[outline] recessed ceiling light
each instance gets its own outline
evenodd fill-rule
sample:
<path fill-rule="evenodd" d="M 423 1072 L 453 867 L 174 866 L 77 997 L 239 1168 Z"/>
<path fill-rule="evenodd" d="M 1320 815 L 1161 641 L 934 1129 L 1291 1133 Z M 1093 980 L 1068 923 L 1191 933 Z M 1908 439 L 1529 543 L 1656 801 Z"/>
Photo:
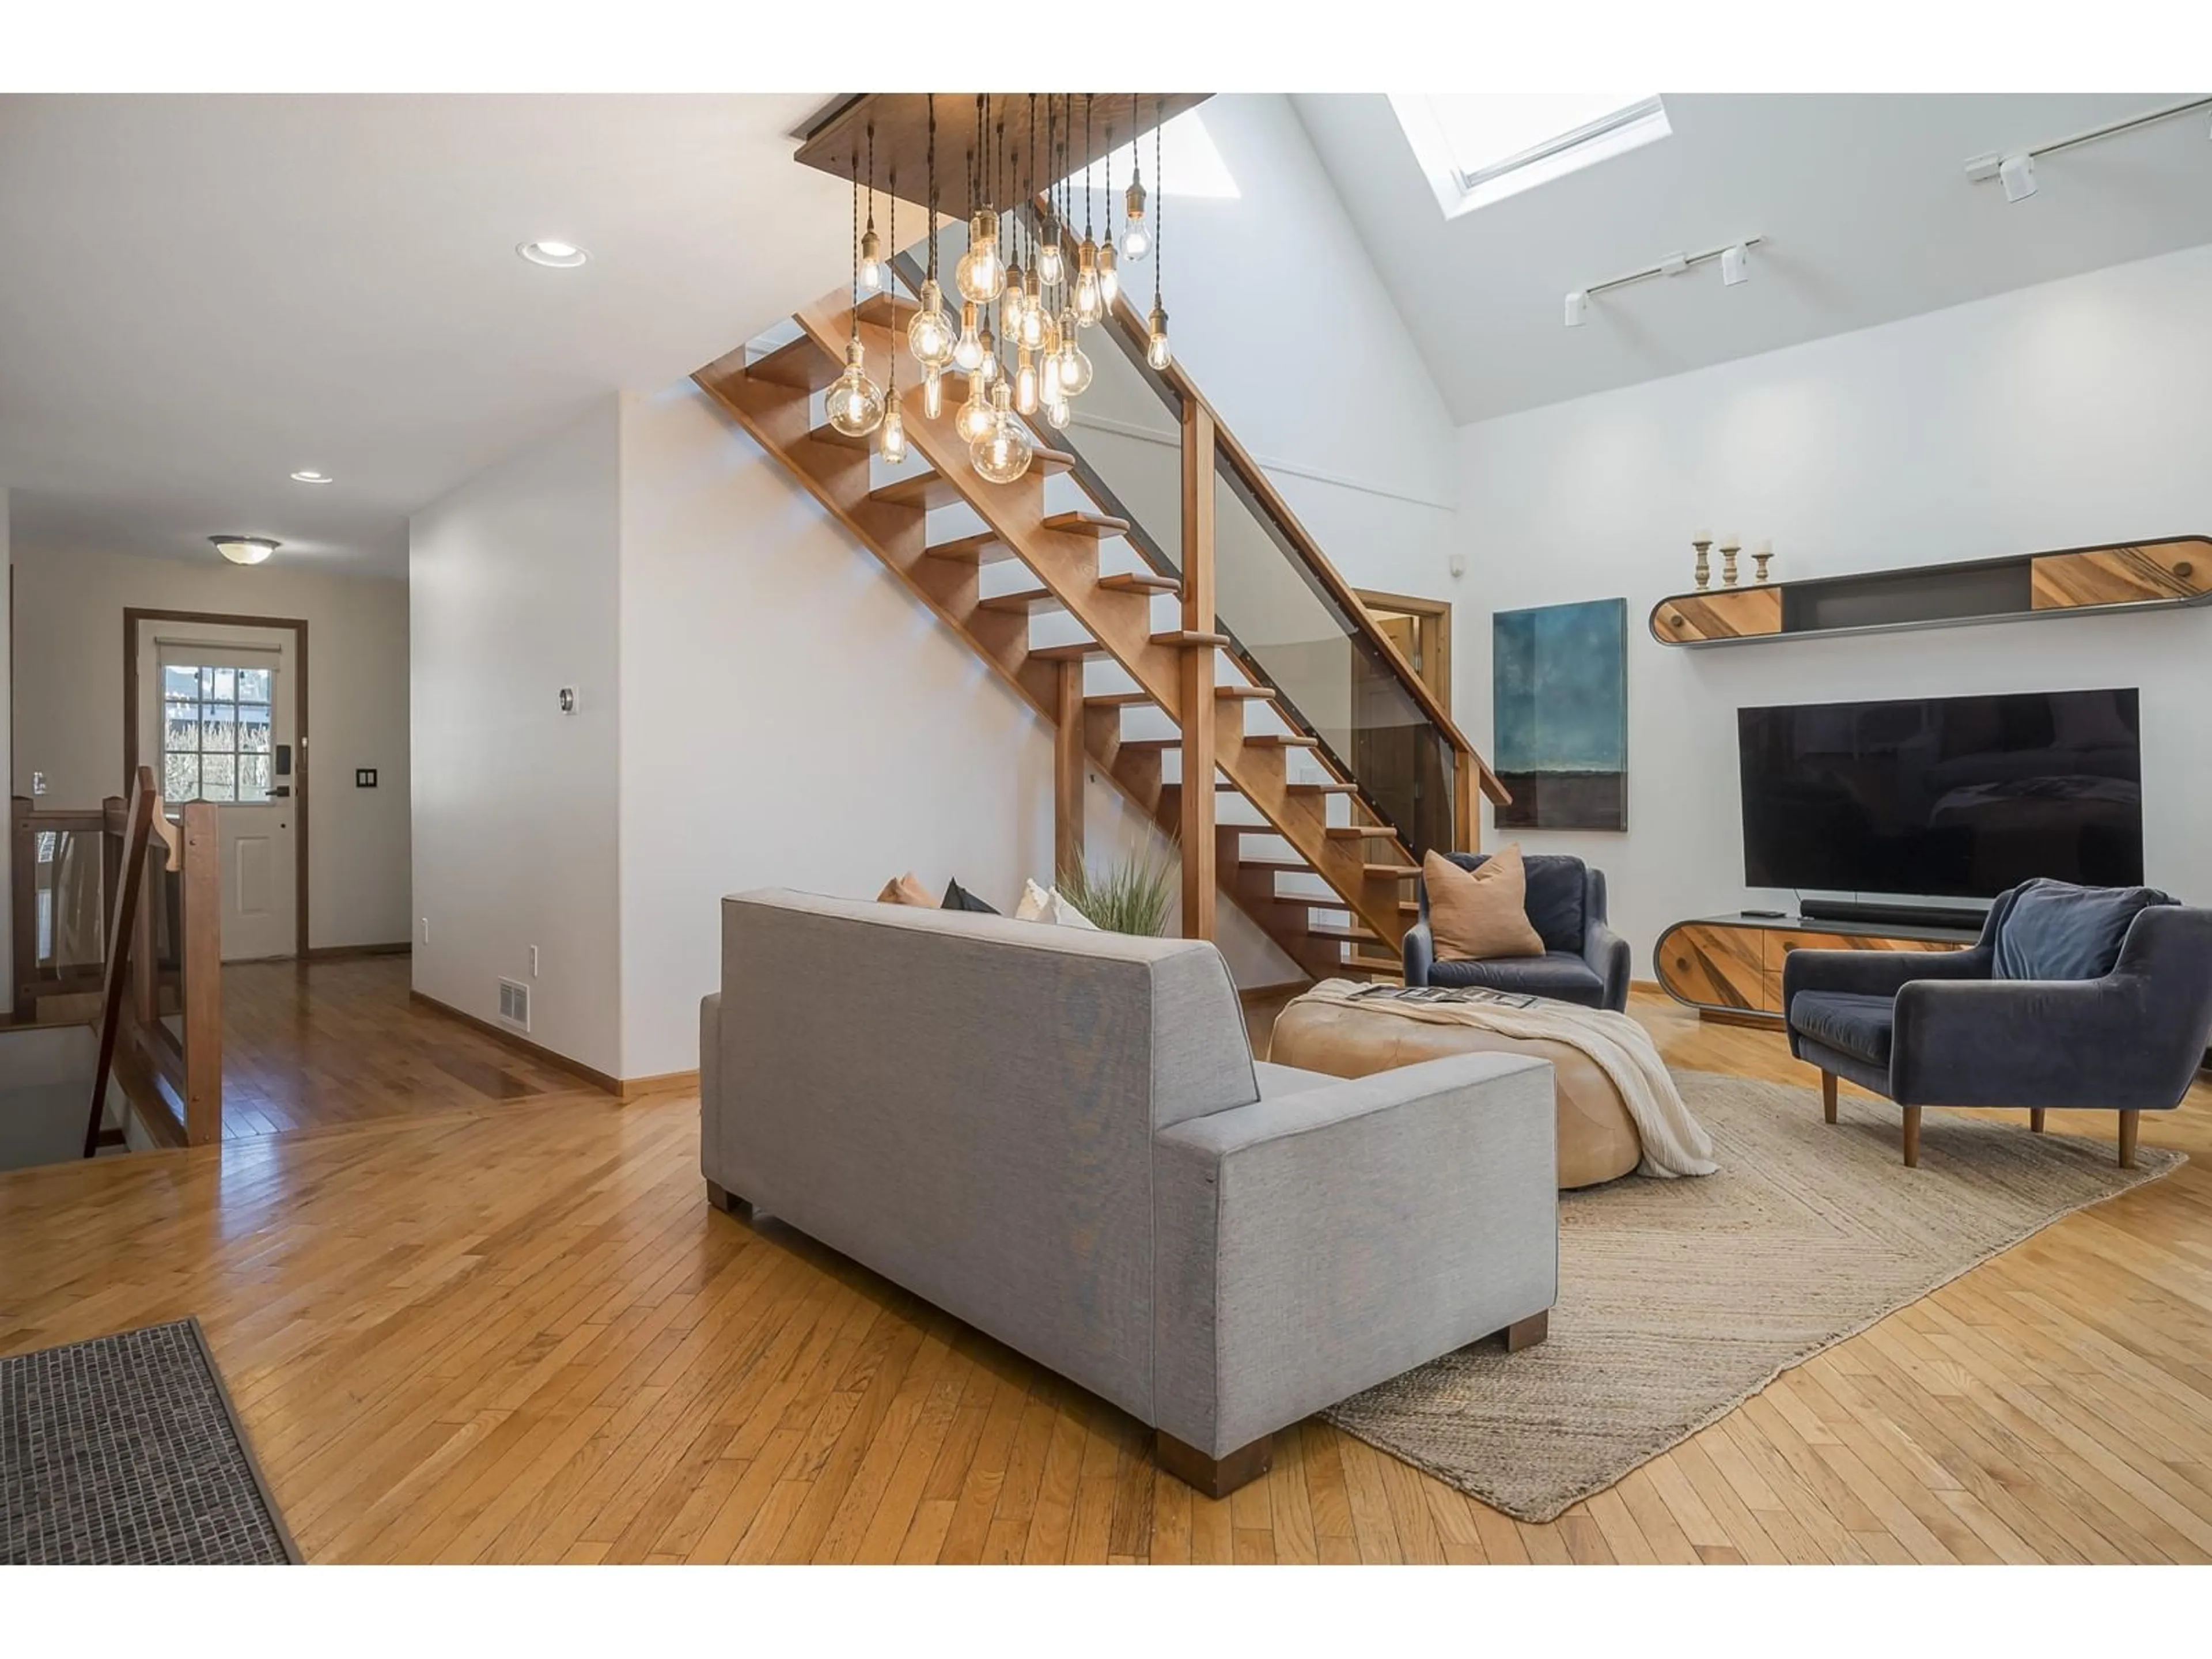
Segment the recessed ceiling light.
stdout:
<path fill-rule="evenodd" d="M 571 268 L 585 264 L 589 256 L 585 250 L 571 243 L 556 240 L 538 240 L 520 244 L 517 251 L 521 257 L 533 264 L 556 268 Z"/>
<path fill-rule="evenodd" d="M 281 544 L 268 538 L 218 535 L 209 538 L 224 558 L 236 564 L 254 565 L 266 561 Z"/>
<path fill-rule="evenodd" d="M 327 484 L 335 481 L 330 475 L 313 469 L 303 469 L 291 473 L 290 477 L 294 481 L 309 484 Z"/>

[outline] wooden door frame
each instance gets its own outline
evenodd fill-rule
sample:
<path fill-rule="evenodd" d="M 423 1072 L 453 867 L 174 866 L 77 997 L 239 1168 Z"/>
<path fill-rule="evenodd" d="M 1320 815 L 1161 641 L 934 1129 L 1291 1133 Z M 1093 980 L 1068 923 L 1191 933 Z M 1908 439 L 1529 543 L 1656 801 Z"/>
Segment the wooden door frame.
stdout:
<path fill-rule="evenodd" d="M 1452 714 L 1452 606 L 1449 602 L 1361 588 L 1357 596 L 1370 610 L 1403 614 L 1416 617 L 1424 636 L 1423 667 L 1421 677 L 1449 717 Z"/>
<path fill-rule="evenodd" d="M 309 758 L 308 623 L 305 619 L 242 614 L 128 607 L 124 611 L 125 735 L 125 793 L 140 763 L 137 722 L 139 629 L 142 623 L 167 622 L 293 631 L 297 680 L 294 735 L 295 752 L 291 797 L 295 831 L 295 960 L 305 963 L 309 957 Z"/>

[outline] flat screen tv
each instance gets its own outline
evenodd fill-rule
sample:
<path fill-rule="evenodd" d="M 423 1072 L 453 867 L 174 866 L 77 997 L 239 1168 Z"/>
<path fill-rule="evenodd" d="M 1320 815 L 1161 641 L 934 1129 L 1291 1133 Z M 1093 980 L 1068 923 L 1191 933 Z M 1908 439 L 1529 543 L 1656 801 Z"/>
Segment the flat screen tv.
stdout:
<path fill-rule="evenodd" d="M 2138 884 L 2143 878 L 2138 691 L 2134 688 L 1745 708 L 1738 711 L 1747 884 L 1753 887 L 1986 899 L 2037 875 L 2088 884 Z"/>

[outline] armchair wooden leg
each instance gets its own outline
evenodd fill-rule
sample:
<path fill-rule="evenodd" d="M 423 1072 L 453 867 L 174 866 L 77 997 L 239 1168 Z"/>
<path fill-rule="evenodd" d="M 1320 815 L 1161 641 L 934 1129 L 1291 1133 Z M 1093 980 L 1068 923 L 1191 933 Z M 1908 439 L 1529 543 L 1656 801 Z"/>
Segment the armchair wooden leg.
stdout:
<path fill-rule="evenodd" d="M 1908 1106 L 1903 1109 L 1903 1162 L 1907 1168 L 1918 1167 L 1923 1109 L 1917 1106 Z"/>
<path fill-rule="evenodd" d="M 2136 1168 L 2140 1113 L 2136 1110 L 2122 1110 L 2118 1114 L 2119 1121 L 2118 1160 L 2119 1166 L 2124 1168 Z"/>
<path fill-rule="evenodd" d="M 1272 1435 L 1266 1436 L 1217 1460 L 1161 1431 L 1156 1431 L 1155 1454 L 1158 1467 L 1210 1498 L 1222 1498 L 1267 1473 L 1272 1465 Z"/>
<path fill-rule="evenodd" d="M 1516 1352 L 1540 1344 L 1547 1339 L 1548 1333 L 1548 1309 L 1510 1325 L 1501 1334 L 1508 1353 Z"/>
<path fill-rule="evenodd" d="M 2046 1109 L 2030 1109 L 2030 1128 L 2032 1133 L 2041 1133 L 2045 1132 L 2046 1124 Z"/>
<path fill-rule="evenodd" d="M 708 1200 L 713 1206 L 732 1215 L 742 1220 L 750 1220 L 754 1213 L 751 1203 L 728 1191 L 709 1180 L 706 1184 Z"/>
<path fill-rule="evenodd" d="M 1838 1081 L 1835 1073 L 1823 1071 L 1821 1074 L 1821 1095 L 1825 1121 L 1828 1124 L 1836 1124 L 1838 1120 Z"/>

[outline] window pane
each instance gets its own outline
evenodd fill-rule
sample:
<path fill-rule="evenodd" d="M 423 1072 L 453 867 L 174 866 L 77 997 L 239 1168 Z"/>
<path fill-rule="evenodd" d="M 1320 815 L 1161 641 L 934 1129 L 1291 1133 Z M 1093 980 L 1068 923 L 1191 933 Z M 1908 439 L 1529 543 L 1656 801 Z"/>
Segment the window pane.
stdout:
<path fill-rule="evenodd" d="M 270 783 L 271 758 L 268 754 L 240 756 L 237 763 L 238 771 L 237 799 L 242 802 L 262 802 L 267 800 Z"/>
<path fill-rule="evenodd" d="M 234 708 L 228 704 L 203 705 L 200 748 L 211 753 L 228 753 L 235 749 L 236 722 Z"/>
<path fill-rule="evenodd" d="M 191 751 L 198 748 L 198 704 L 193 702 L 170 702 L 164 704 L 163 750 Z"/>
<path fill-rule="evenodd" d="M 237 679 L 239 702 L 266 702 L 270 701 L 272 672 L 267 669 L 240 669 Z"/>
<path fill-rule="evenodd" d="M 163 793 L 166 799 L 180 802 L 198 799 L 198 763 L 196 757 L 189 753 L 180 754 L 172 753 L 165 757 Z"/>
<path fill-rule="evenodd" d="M 201 763 L 201 792 L 203 799 L 216 801 L 228 801 L 234 799 L 234 777 L 235 760 L 232 756 L 209 754 L 203 757 Z"/>
<path fill-rule="evenodd" d="M 210 696 L 214 694 L 214 680 L 215 670 L 211 667 L 204 666 L 199 669 L 200 691 L 203 697 Z"/>
<path fill-rule="evenodd" d="M 220 666 L 214 669 L 213 696 L 220 700 L 229 701 L 236 697 L 236 671 L 232 667 Z"/>
<path fill-rule="evenodd" d="M 270 718 L 268 708 L 241 705 L 238 711 L 240 726 L 239 746 L 242 751 L 265 753 L 270 749 Z"/>
<path fill-rule="evenodd" d="M 163 696 L 169 698 L 198 699 L 198 670 L 192 667 L 171 665 L 163 670 Z"/>

